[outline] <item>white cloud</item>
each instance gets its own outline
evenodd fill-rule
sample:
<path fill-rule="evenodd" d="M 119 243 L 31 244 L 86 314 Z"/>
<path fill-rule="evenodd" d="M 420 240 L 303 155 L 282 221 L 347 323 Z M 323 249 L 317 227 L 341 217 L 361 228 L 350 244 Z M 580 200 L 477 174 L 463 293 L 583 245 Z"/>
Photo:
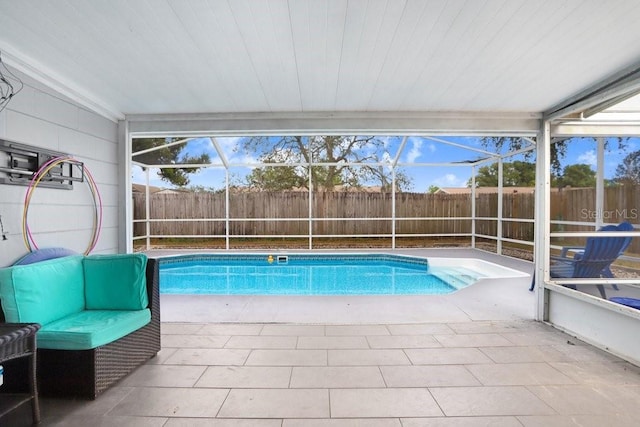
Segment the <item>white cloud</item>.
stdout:
<path fill-rule="evenodd" d="M 162 180 L 159 175 L 159 168 L 149 168 L 149 185 L 153 186 L 162 187 L 171 187 L 172 185 Z M 141 184 L 146 184 L 146 172 L 140 167 L 136 165 L 133 165 L 131 171 L 132 169 L 132 183 Z"/>
<path fill-rule="evenodd" d="M 429 151 L 432 153 L 434 153 L 437 149 L 436 145 L 434 143 L 430 143 L 428 146 Z"/>
<path fill-rule="evenodd" d="M 411 148 L 407 154 L 406 159 L 405 161 L 408 163 L 412 163 L 416 161 L 422 154 L 421 148 L 422 148 L 423 141 L 421 139 L 413 138 L 412 137 L 411 144 L 412 142 L 412 146 Z"/>
<path fill-rule="evenodd" d="M 222 150 L 228 162 L 234 164 L 240 164 L 257 163 L 258 161 L 254 153 L 247 153 L 243 150 L 237 150 L 239 143 L 245 137 L 218 137 L 216 139 Z"/>
<path fill-rule="evenodd" d="M 196 138 L 190 140 L 187 144 L 188 148 L 192 151 L 207 152 L 211 150 L 215 150 L 211 141 L 209 138 Z"/>
<path fill-rule="evenodd" d="M 594 150 L 590 150 L 578 156 L 577 160 L 579 163 L 586 164 L 594 166 L 596 166 L 597 162 L 597 158 L 596 154 Z"/>
<path fill-rule="evenodd" d="M 439 187 L 462 187 L 466 186 L 467 179 L 460 178 L 454 174 L 448 173 L 443 176 L 438 178 L 433 181 L 433 184 Z"/>

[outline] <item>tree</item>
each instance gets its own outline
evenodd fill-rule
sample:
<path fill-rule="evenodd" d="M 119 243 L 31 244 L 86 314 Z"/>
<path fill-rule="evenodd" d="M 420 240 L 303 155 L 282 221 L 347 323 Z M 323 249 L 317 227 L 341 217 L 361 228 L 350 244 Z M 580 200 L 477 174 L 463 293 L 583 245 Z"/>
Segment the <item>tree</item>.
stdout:
<path fill-rule="evenodd" d="M 301 174 L 296 171 L 296 167 L 290 166 L 275 166 L 271 167 L 267 167 L 255 168 L 246 178 L 247 183 L 250 187 L 270 191 L 279 191 L 297 188 L 306 188 L 308 185 L 308 180 Z"/>
<path fill-rule="evenodd" d="M 497 152 L 501 151 L 503 147 L 508 147 L 510 151 L 515 151 L 523 148 L 529 144 L 526 139 L 518 137 L 483 137 L 479 140 L 484 148 L 495 150 Z M 551 139 L 550 151 L 551 173 L 557 175 L 561 175 L 561 159 L 565 156 L 568 144 L 573 137 L 555 137 Z M 610 137 L 605 140 L 605 147 L 608 147 L 615 143 L 619 149 L 624 149 L 629 138 L 627 137 Z M 532 156 L 534 152 L 533 150 L 525 154 L 525 158 Z M 582 138 L 594 141 L 596 138 Z"/>
<path fill-rule="evenodd" d="M 186 190 L 195 193 L 217 193 L 222 191 L 224 190 L 217 189 L 213 187 L 206 186 L 200 185 L 191 185 L 184 189 Z"/>
<path fill-rule="evenodd" d="M 437 193 L 440 189 L 441 188 L 435 185 L 430 185 L 428 188 L 427 193 L 432 194 L 433 194 Z"/>
<path fill-rule="evenodd" d="M 258 153 L 258 159 L 263 163 L 271 163 L 275 165 L 256 168 L 246 177 L 247 185 L 263 190 L 274 191 L 298 188 L 308 188 L 310 173 L 314 188 L 331 190 L 338 186 L 361 187 L 370 183 L 375 183 L 380 186 L 382 191 L 390 191 L 393 182 L 391 168 L 379 163 L 386 163 L 391 157 L 385 147 L 385 143 L 381 138 L 366 136 L 328 136 L 283 136 L 275 138 L 263 136 L 247 138 L 241 142 L 239 148 L 254 155 Z M 411 188 L 411 178 L 396 167 L 395 174 L 396 189 L 404 190 Z"/>
<path fill-rule="evenodd" d="M 203 164 L 211 161 L 207 152 L 195 157 L 185 151 L 188 144 L 167 145 L 180 139 L 181 138 L 141 138 L 132 140 L 132 152 L 136 152 L 145 150 L 156 147 L 163 147 L 152 151 L 138 155 L 132 156 L 132 160 L 148 165 L 167 165 L 180 163 L 187 164 Z M 195 167 L 193 168 L 161 168 L 158 173 L 161 179 L 174 185 L 179 187 L 183 187 L 188 185 L 190 181 L 188 175 L 198 172 L 200 168 Z"/>
<path fill-rule="evenodd" d="M 535 164 L 529 162 L 516 161 L 512 162 L 503 162 L 503 186 L 508 187 L 522 186 L 527 187 L 535 185 Z M 498 187 L 498 164 L 497 162 L 490 165 L 481 167 L 478 170 L 475 181 L 476 187 Z M 466 185 L 471 187 L 471 178 Z"/>
<path fill-rule="evenodd" d="M 569 186 L 574 187 L 594 187 L 596 184 L 596 174 L 588 164 L 576 164 L 572 165 L 567 165 L 563 170 L 562 174 L 556 178 L 554 186 L 563 187 Z"/>
<path fill-rule="evenodd" d="M 629 153 L 622 161 L 622 163 L 617 166 L 615 174 L 615 181 L 621 184 L 634 185 L 640 184 L 640 150 Z"/>

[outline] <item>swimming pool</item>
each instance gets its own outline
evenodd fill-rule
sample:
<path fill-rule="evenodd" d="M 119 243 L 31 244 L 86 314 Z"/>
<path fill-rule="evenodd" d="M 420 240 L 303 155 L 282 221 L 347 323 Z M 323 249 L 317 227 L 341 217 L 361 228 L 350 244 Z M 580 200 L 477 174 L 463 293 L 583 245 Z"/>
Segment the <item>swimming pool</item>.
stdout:
<path fill-rule="evenodd" d="M 210 255 L 192 255 L 162 258 L 160 262 L 160 292 L 164 294 L 252 295 L 391 295 L 446 294 L 454 292 L 491 275 L 476 268 L 442 265 L 431 265 L 427 259 L 400 255 L 372 254 L 214 254 Z"/>

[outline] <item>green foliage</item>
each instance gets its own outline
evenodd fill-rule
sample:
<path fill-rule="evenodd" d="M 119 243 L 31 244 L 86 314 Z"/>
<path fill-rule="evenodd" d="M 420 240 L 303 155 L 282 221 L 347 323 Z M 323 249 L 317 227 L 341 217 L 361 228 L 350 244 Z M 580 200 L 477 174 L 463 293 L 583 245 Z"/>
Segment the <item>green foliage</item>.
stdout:
<path fill-rule="evenodd" d="M 615 179 L 617 183 L 630 185 L 631 184 L 640 184 L 640 150 L 629 153 L 623 160 L 622 163 L 617 166 L 615 174 Z"/>
<path fill-rule="evenodd" d="M 246 178 L 247 183 L 250 187 L 270 191 L 280 191 L 295 188 L 306 188 L 307 184 L 305 177 L 296 172 L 296 167 L 290 166 L 274 166 L 272 167 L 267 167 L 255 168 Z"/>
<path fill-rule="evenodd" d="M 528 187 L 535 185 L 535 164 L 529 162 L 516 161 L 512 162 L 503 162 L 503 187 L 515 187 L 517 186 Z M 477 173 L 475 182 L 477 187 L 498 187 L 498 162 L 479 168 Z M 471 178 L 466 185 L 471 187 Z"/>
<path fill-rule="evenodd" d="M 427 193 L 432 194 L 433 194 L 437 193 L 440 189 L 441 188 L 435 185 L 430 185 L 427 190 Z"/>
<path fill-rule="evenodd" d="M 588 164 L 575 164 L 566 166 L 563 170 L 562 175 L 558 176 L 555 180 L 554 186 L 563 187 L 569 186 L 578 188 L 583 187 L 595 187 L 596 183 L 596 172 L 592 170 Z"/>
<path fill-rule="evenodd" d="M 186 191 L 187 190 L 194 193 L 216 193 L 220 192 L 225 190 L 223 190 L 217 189 L 213 187 L 204 186 L 202 185 L 191 185 L 186 188 Z"/>
<path fill-rule="evenodd" d="M 208 154 L 204 153 L 198 156 L 192 156 L 184 152 L 186 144 L 178 144 L 171 146 L 165 146 L 168 144 L 179 140 L 181 138 L 141 138 L 132 140 L 132 152 L 136 152 L 145 150 L 156 147 L 163 147 L 156 150 L 133 156 L 132 160 L 148 165 L 167 165 L 179 163 L 188 164 L 201 164 L 208 163 L 210 159 Z M 188 175 L 198 172 L 201 168 L 161 168 L 158 173 L 161 179 L 174 185 L 179 187 L 183 187 L 188 185 L 190 181 Z"/>
<path fill-rule="evenodd" d="M 373 164 L 381 162 L 387 153 L 383 141 L 377 137 L 357 136 L 339 136 L 328 135 L 307 137 L 301 136 L 283 136 L 278 139 L 262 136 L 247 138 L 241 142 L 240 148 L 249 154 L 257 154 L 260 162 L 280 165 L 255 168 L 246 178 L 246 184 L 254 188 L 269 191 L 278 191 L 292 189 L 309 188 L 309 173 L 315 189 L 331 190 L 338 186 L 361 187 L 370 183 L 377 183 L 383 191 L 391 191 L 392 181 L 391 168 Z M 410 189 L 412 185 L 411 178 L 399 169 L 395 170 L 395 183 L 400 190 Z M 311 162 L 324 165 L 308 167 Z M 355 166 L 351 163 L 362 163 Z"/>
<path fill-rule="evenodd" d="M 508 147 L 509 151 L 516 151 L 530 144 L 526 139 L 518 137 L 483 137 L 480 144 L 485 148 L 494 150 L 499 153 L 504 147 Z M 551 139 L 550 152 L 551 173 L 558 176 L 562 174 L 561 161 L 566 153 L 568 143 L 573 139 L 578 139 L 571 137 L 556 137 Z M 605 148 L 609 148 L 614 144 L 620 149 L 624 149 L 629 139 L 628 137 L 610 137 L 605 140 Z M 534 154 L 535 150 L 533 150 L 526 154 L 524 158 L 528 158 Z M 579 139 L 595 141 L 595 138 L 588 138 L 582 137 Z"/>

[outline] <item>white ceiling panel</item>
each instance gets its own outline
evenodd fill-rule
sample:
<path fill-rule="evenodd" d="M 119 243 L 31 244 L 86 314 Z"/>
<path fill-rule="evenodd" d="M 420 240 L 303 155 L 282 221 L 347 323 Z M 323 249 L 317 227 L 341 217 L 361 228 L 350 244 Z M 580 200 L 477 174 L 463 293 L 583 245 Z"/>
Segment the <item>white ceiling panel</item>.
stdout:
<path fill-rule="evenodd" d="M 473 112 L 542 113 L 616 73 L 640 63 L 640 3 L 636 0 L 591 1 L 587 0 L 487 0 L 483 1 L 439 0 L 123 0 L 98 1 L 72 0 L 0 0 L 0 50 L 7 63 L 61 89 L 69 96 L 115 119 L 129 114 L 373 112 Z"/>

